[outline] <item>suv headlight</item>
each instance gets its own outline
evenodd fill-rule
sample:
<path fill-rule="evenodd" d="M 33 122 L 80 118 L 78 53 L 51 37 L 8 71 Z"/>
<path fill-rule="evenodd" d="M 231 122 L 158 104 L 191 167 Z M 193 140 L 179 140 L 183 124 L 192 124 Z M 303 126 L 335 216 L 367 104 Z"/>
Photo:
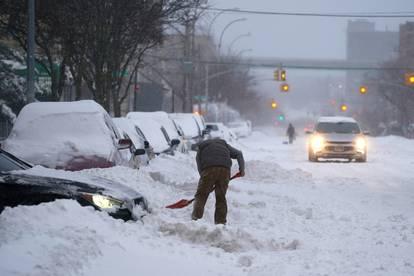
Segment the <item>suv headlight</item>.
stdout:
<path fill-rule="evenodd" d="M 367 144 L 365 139 L 361 137 L 360 137 L 355 140 L 355 146 L 358 151 L 364 152 L 366 148 L 366 146 Z"/>
<path fill-rule="evenodd" d="M 325 143 L 325 139 L 321 136 L 313 136 L 311 140 L 311 147 L 312 149 L 315 153 L 322 150 L 324 147 Z"/>
<path fill-rule="evenodd" d="M 99 208 L 104 210 L 113 209 L 117 209 L 123 206 L 123 201 L 107 196 L 105 196 L 97 194 L 83 194 L 82 197 L 89 202 Z"/>

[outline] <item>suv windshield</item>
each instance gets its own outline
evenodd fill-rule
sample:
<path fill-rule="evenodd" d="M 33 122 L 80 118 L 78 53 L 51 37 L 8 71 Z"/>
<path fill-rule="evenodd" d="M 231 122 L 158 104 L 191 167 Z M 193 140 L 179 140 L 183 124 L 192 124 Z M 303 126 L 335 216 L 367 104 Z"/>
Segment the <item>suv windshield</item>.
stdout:
<path fill-rule="evenodd" d="M 356 134 L 360 133 L 360 129 L 358 125 L 358 124 L 351 122 L 322 122 L 317 125 L 316 130 L 317 132 L 322 133 L 337 133 L 352 134 Z"/>

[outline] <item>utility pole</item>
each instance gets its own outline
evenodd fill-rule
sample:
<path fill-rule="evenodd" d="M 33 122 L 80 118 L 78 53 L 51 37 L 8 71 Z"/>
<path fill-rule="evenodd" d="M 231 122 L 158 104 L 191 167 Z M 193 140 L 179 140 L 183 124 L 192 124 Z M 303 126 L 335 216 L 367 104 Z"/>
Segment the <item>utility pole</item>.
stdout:
<path fill-rule="evenodd" d="M 205 72 L 206 74 L 205 79 L 206 77 L 205 84 L 205 96 L 206 100 L 205 105 L 205 113 L 207 116 L 208 112 L 209 90 L 209 65 L 207 62 L 205 65 Z"/>
<path fill-rule="evenodd" d="M 138 67 L 135 71 L 134 80 L 134 95 L 133 99 L 134 97 L 133 111 L 137 111 L 137 100 L 138 96 L 137 95 L 139 91 L 138 76 Z"/>
<path fill-rule="evenodd" d="M 28 39 L 27 64 L 27 103 L 31 103 L 35 101 L 34 87 L 35 67 L 35 57 L 34 59 L 35 51 L 35 0 L 28 0 L 28 36 L 27 41 Z"/>

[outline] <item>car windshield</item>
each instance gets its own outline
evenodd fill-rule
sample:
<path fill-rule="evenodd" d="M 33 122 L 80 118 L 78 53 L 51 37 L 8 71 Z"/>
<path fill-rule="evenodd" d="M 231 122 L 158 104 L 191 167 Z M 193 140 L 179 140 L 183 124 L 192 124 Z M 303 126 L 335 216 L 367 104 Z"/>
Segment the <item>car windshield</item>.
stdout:
<path fill-rule="evenodd" d="M 5 172 L 15 170 L 27 169 L 30 168 L 28 165 L 22 162 L 19 162 L 19 160 L 8 154 L 2 151 L 1 153 L 0 151 L 0 170 L 1 172 Z"/>
<path fill-rule="evenodd" d="M 207 125 L 206 128 L 211 130 L 214 131 L 218 131 L 218 126 L 216 125 Z"/>
<path fill-rule="evenodd" d="M 356 134 L 360 133 L 360 129 L 358 125 L 358 124 L 351 122 L 322 122 L 317 125 L 316 131 L 320 133 L 337 133 L 352 134 Z"/>

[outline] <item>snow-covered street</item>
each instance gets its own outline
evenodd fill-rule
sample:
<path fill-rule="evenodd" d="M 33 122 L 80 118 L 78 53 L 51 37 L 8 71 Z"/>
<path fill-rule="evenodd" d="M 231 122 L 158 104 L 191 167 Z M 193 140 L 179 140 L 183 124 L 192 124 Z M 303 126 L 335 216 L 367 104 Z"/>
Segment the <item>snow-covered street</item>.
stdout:
<path fill-rule="evenodd" d="M 229 209 L 227 226 L 214 226 L 214 197 L 210 196 L 203 219 L 195 222 L 189 218 L 193 207 L 171 210 L 164 207 L 183 198 L 192 198 L 197 185 L 198 177 L 194 155 L 163 156 L 153 160 L 150 166 L 137 170 L 121 166 L 105 169 L 91 169 L 78 172 L 64 172 L 35 167 L 29 173 L 77 177 L 85 175 L 101 176 L 124 183 L 146 196 L 153 212 L 144 218 L 142 222 L 125 222 L 113 219 L 104 212 L 97 212 L 91 207 L 81 207 L 75 201 L 61 200 L 36 206 L 24 206 L 6 209 L 0 216 L 0 275 L 246 275 L 414 275 L 414 140 L 391 136 L 369 139 L 368 163 L 325 162 L 311 163 L 307 161 L 305 137 L 301 137 L 292 145 L 283 144 L 284 137 L 279 136 L 271 129 L 253 132 L 251 136 L 233 144 L 243 150 L 246 161 L 246 177 L 231 181 L 227 197 Z"/>

